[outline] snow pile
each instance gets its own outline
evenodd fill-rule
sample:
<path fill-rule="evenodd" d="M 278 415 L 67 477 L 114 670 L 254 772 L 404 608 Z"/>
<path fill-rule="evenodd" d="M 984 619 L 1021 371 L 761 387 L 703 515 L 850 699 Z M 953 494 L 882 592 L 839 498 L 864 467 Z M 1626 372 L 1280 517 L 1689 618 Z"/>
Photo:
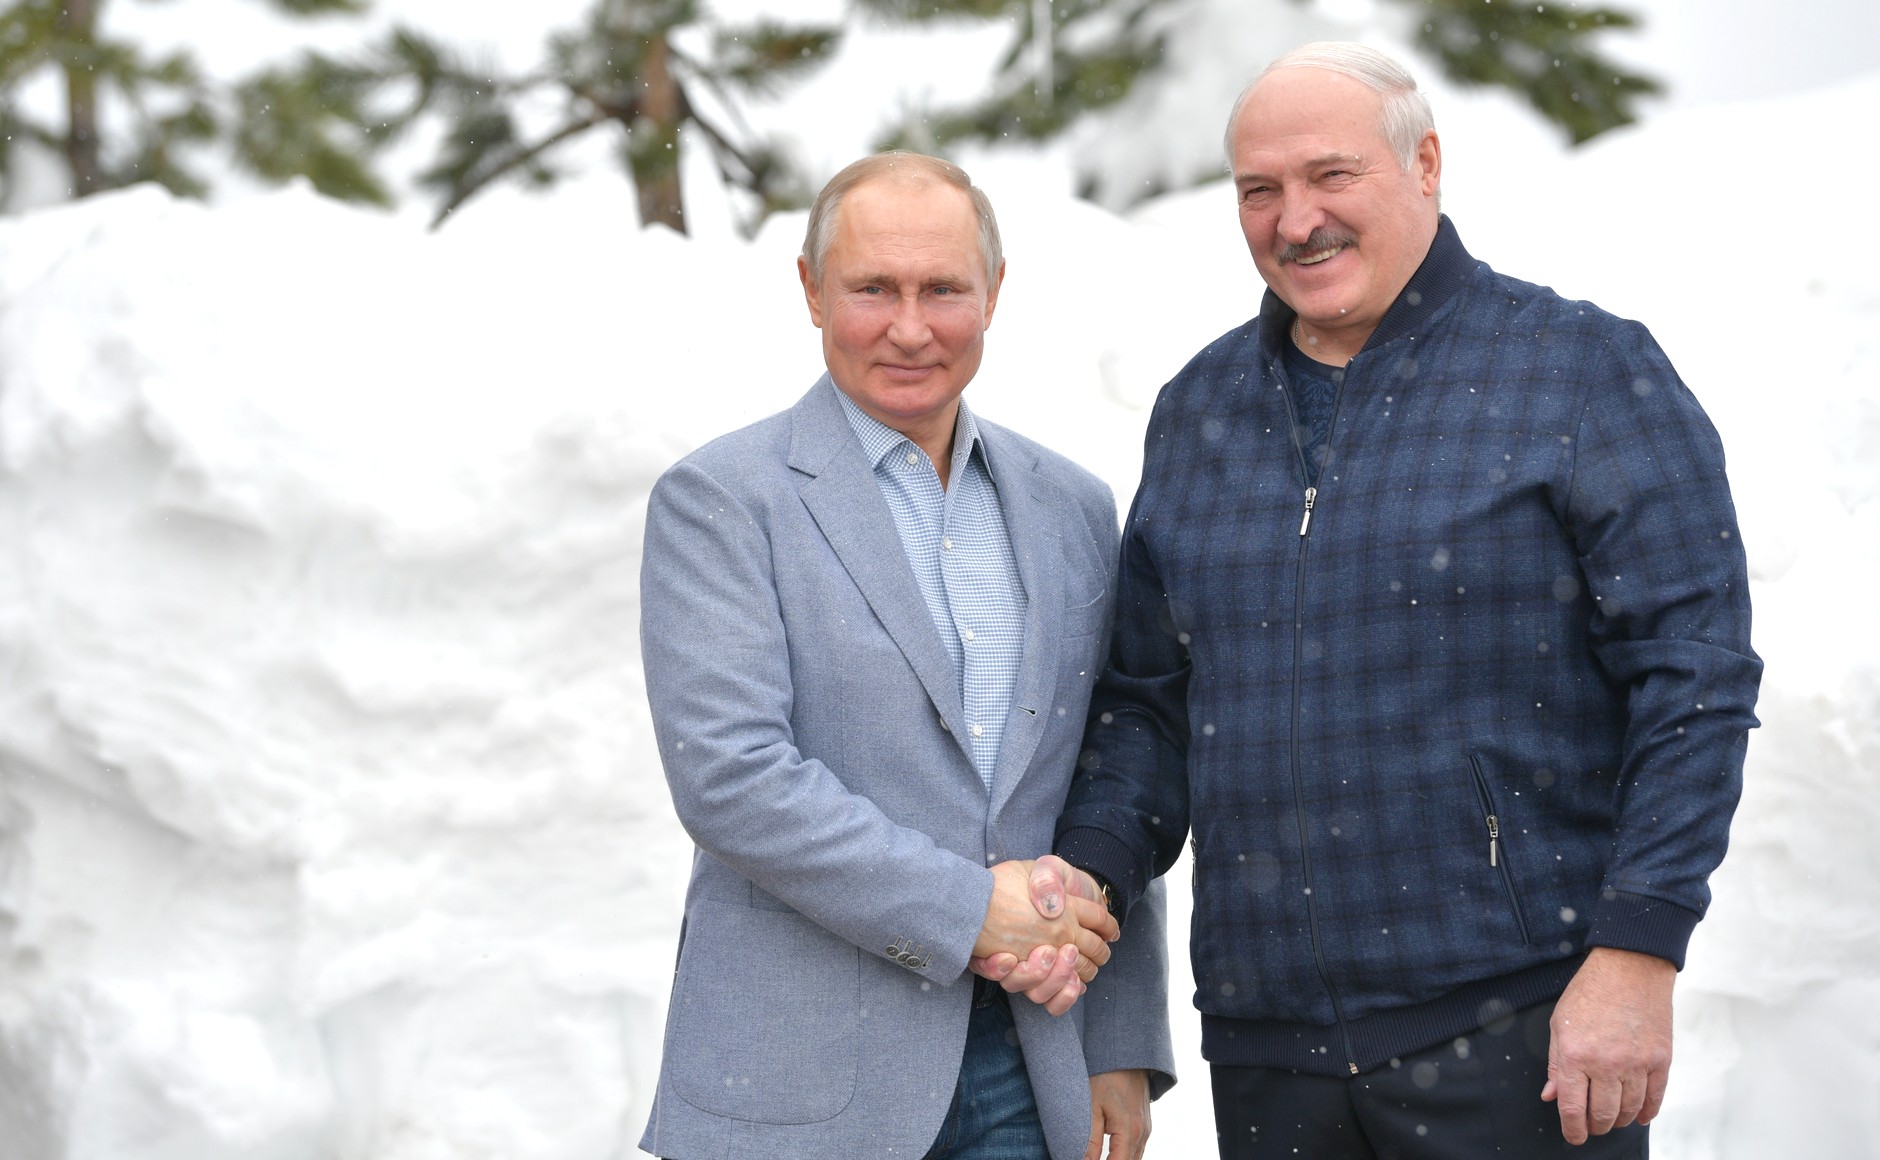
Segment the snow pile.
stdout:
<path fill-rule="evenodd" d="M 595 236 L 545 269 L 527 243 L 427 239 L 396 224 L 293 193 L 214 213 L 146 189 L 6 225 L 0 387 L 0 650 L 7 672 L 0 714 L 0 1154 L 12 1160 L 60 1157 L 609 1156 L 646 1099 L 688 848 L 668 816 L 634 661 L 641 496 L 680 446 L 631 413 L 635 395 L 673 389 L 608 356 L 618 313 L 647 305 L 568 276 L 577 261 L 626 270 L 658 243 L 594 217 Z"/>
<path fill-rule="evenodd" d="M 635 629 L 642 501 L 661 468 L 704 438 L 791 403 L 820 369 L 791 266 L 801 218 L 779 220 L 753 243 L 638 232 L 616 183 L 566 187 L 547 202 L 493 193 L 440 233 L 290 191 L 208 211 L 147 189 L 0 222 L 0 1149 L 2 1160 L 602 1160 L 631 1154 L 647 1107 L 690 847 L 670 815 L 646 720 Z M 1864 226 L 1874 170 L 1808 183 L 1808 245 L 1750 215 L 1769 180 L 1738 173 L 1743 141 L 1779 142 L 1786 157 L 1844 156 L 1848 109 L 1880 109 L 1880 77 L 1781 102 L 1681 115 L 1567 158 L 1489 101 L 1438 107 L 1450 161 L 1446 204 L 1479 257 L 1649 322 L 1724 431 L 1755 575 L 1760 648 L 1771 665 L 1735 844 L 1681 986 L 1679 1060 L 1656 1152 L 1675 1158 L 1860 1155 L 1880 1131 L 1880 854 L 1880 676 L 1870 592 L 1880 541 L 1880 241 Z M 1260 289 L 1221 186 L 1166 199 L 1125 220 L 1059 194 L 1064 181 L 1006 162 L 979 170 L 1000 208 L 1012 264 L 975 406 L 1092 464 L 1127 498 L 1148 400 L 1189 352 L 1251 311 Z M 1158 1110 L 1153 1156 L 1211 1155 L 1205 1084 L 1183 981 L 1173 1001 L 1189 1079 Z"/>

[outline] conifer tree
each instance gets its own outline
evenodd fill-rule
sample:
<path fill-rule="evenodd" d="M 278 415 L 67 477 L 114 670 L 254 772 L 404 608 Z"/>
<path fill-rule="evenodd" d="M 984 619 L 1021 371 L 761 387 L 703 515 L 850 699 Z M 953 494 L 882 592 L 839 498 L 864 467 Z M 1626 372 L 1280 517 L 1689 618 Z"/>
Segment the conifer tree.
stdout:
<path fill-rule="evenodd" d="M 619 153 L 634 182 L 642 225 L 660 223 L 684 233 L 685 213 L 680 178 L 681 133 L 695 132 L 709 149 L 723 182 L 756 198 L 753 221 L 802 200 L 801 182 L 778 149 L 740 129 L 736 112 L 740 100 L 766 97 L 825 62 L 840 43 L 839 27 L 765 20 L 734 26 L 716 20 L 698 0 L 598 0 L 579 29 L 551 37 L 546 69 L 487 89 L 507 96 L 546 91 L 559 96 L 565 113 L 557 126 L 529 137 L 519 132 L 506 107 L 475 92 L 452 111 L 453 128 L 446 149 L 422 180 L 445 195 L 439 220 L 494 179 L 521 168 L 542 180 L 547 154 L 568 139 L 608 125 L 620 129 Z M 706 33 L 704 51 L 681 49 L 679 36 L 694 28 Z"/>
<path fill-rule="evenodd" d="M 854 0 L 861 9 L 896 20 L 926 22 L 972 19 L 1004 19 L 1014 30 L 987 95 L 963 107 L 928 111 L 880 139 L 883 146 L 942 149 L 961 140 L 988 143 L 1046 140 L 1064 131 L 1074 120 L 1113 105 L 1165 66 L 1172 22 L 1180 18 L 1188 0 Z M 1393 0 L 1422 18 L 1416 41 L 1453 81 L 1500 86 L 1515 92 L 1577 143 L 1636 119 L 1635 98 L 1660 91 L 1653 80 L 1627 70 L 1599 52 L 1593 38 L 1602 30 L 1635 27 L 1635 18 L 1621 11 L 1564 0 L 1554 3 L 1506 0 Z"/>
<path fill-rule="evenodd" d="M 885 18 L 916 23 L 954 21 L 964 18 L 1005 20 L 1013 26 L 1013 35 L 997 66 L 989 94 L 965 107 L 935 112 L 897 130 L 883 140 L 884 146 L 932 149 L 966 139 L 991 143 L 1046 140 L 1065 130 L 1076 117 L 1110 106 L 1127 95 L 1137 81 L 1163 65 L 1167 44 L 1167 22 L 1157 18 L 1172 6 L 1169 0 L 856 0 L 857 8 Z"/>
<path fill-rule="evenodd" d="M 1574 3 L 1497 0 L 1409 0 L 1423 10 L 1424 19 L 1417 36 L 1417 45 L 1437 59 L 1448 77 L 1464 83 L 1502 87 L 1523 97 L 1543 117 L 1561 127 L 1575 144 L 1636 120 L 1635 99 L 1662 91 L 1657 81 L 1628 71 L 1598 52 L 1591 40 L 1601 30 L 1637 27 L 1637 19 L 1628 13 L 1604 7 L 1587 7 Z"/>
<path fill-rule="evenodd" d="M 106 34 L 101 18 L 109 0 L 20 0 L 0 7 L 0 205 L 11 201 L 22 145 L 36 145 L 62 160 L 75 198 L 149 179 L 182 195 L 201 195 L 206 184 L 182 157 L 185 147 L 214 140 L 221 128 L 213 94 L 190 53 L 181 50 L 155 59 L 131 42 Z M 22 109 L 16 96 L 23 87 L 47 71 L 54 74 L 62 99 L 58 115 L 37 117 Z M 361 11 L 365 0 L 267 0 L 271 7 L 289 16 Z"/>
<path fill-rule="evenodd" d="M 402 27 L 348 57 L 306 52 L 290 64 L 266 68 L 226 91 L 212 91 L 187 51 L 152 60 L 136 46 L 100 33 L 99 12 L 110 0 L 18 0 L 0 7 L 0 206 L 8 200 L 18 146 L 31 142 L 64 159 L 74 196 L 148 179 L 185 194 L 203 194 L 205 182 L 184 163 L 188 147 L 225 139 L 239 165 L 270 181 L 302 176 L 328 196 L 390 204 L 391 190 L 375 171 L 385 150 L 422 123 L 442 124 L 442 137 L 418 182 L 439 196 L 438 222 L 491 183 L 506 179 L 552 183 L 571 140 L 609 132 L 635 187 L 641 221 L 686 229 L 679 153 L 697 144 L 708 149 L 725 184 L 749 197 L 748 225 L 808 199 L 808 184 L 781 150 L 746 130 L 738 111 L 829 61 L 842 35 L 834 25 L 767 19 L 734 26 L 711 15 L 706 0 L 595 0 L 579 26 L 550 36 L 541 64 L 525 72 L 505 72 L 462 58 L 439 40 Z M 879 143 L 941 153 L 959 142 L 1039 142 L 1113 106 L 1167 66 L 1171 28 L 1197 0 L 848 0 L 853 11 L 898 23 L 997 20 L 1012 30 L 984 96 L 961 107 L 931 110 L 886 134 Z M 1634 101 L 1659 86 L 1600 55 L 1593 40 L 1600 31 L 1635 26 L 1628 14 L 1571 0 L 1390 0 L 1419 16 L 1417 42 L 1453 80 L 1510 88 L 1577 142 L 1635 119 Z M 33 118 L 12 99 L 22 84 L 47 69 L 57 70 L 66 99 L 61 119 Z M 264 0 L 283 14 L 360 13 L 371 0 Z"/>
<path fill-rule="evenodd" d="M 309 53 L 291 68 L 273 69 L 250 82 L 244 104 L 248 156 L 273 177 L 322 154 L 319 147 L 345 136 L 356 150 L 377 152 L 428 112 L 442 116 L 446 128 L 435 158 L 418 180 L 441 198 L 435 225 L 492 182 L 511 176 L 539 183 L 556 181 L 555 154 L 569 141 L 594 132 L 616 130 L 620 160 L 633 178 L 642 224 L 662 223 L 684 233 L 685 215 L 679 152 L 688 137 L 708 147 L 726 184 L 755 197 L 754 220 L 803 199 L 802 183 L 777 149 L 745 132 L 735 116 L 739 100 L 766 96 L 824 62 L 839 43 L 838 27 L 763 20 L 735 27 L 715 20 L 698 0 L 597 0 L 578 28 L 551 36 L 543 64 L 525 73 L 505 73 L 463 61 L 441 42 L 404 28 L 351 62 Z M 312 144 L 276 142 L 270 124 L 285 100 L 325 111 L 325 136 Z M 518 110 L 547 103 L 558 109 L 550 125 L 528 125 Z"/>

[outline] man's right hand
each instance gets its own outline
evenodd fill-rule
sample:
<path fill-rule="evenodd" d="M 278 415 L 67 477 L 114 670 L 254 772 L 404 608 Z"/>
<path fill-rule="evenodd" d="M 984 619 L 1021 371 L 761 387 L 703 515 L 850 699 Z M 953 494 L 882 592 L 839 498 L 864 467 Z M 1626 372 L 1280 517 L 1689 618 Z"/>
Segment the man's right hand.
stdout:
<path fill-rule="evenodd" d="M 1056 1016 L 1070 1009 L 1109 957 L 1109 943 L 1121 933 L 1092 877 L 1073 868 L 1052 854 L 1031 863 L 1007 862 L 994 866 L 995 893 L 970 966 L 974 973 L 999 982 L 1007 992 L 1021 992 Z M 1016 914 L 1012 908 L 1014 888 L 1022 882 L 1023 891 Z M 1068 942 L 1055 934 L 1069 921 L 1071 936 Z M 1027 937 L 1035 939 L 1021 960 Z M 1055 935 L 1046 942 L 1042 935 Z"/>
<path fill-rule="evenodd" d="M 1045 945 L 1034 948 L 1027 959 L 1021 961 L 1008 951 L 970 961 L 969 969 L 974 973 L 999 983 L 1007 992 L 1020 993 L 1055 1016 L 1065 1014 L 1082 996 L 1088 986 L 1080 975 L 1080 968 L 1094 976 L 1095 970 L 1078 952 L 1074 943 L 1058 948 Z"/>

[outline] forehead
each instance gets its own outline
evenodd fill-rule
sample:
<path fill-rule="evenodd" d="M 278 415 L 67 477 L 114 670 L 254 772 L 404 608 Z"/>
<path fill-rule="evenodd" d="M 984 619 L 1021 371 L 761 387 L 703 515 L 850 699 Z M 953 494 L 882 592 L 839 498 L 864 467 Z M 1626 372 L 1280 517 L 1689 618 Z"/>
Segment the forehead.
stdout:
<path fill-rule="evenodd" d="M 977 255 L 979 248 L 978 221 L 967 193 L 942 182 L 890 176 L 870 180 L 848 191 L 839 205 L 831 257 L 864 262 L 914 251 L 933 253 L 951 251 Z"/>
<path fill-rule="evenodd" d="M 1232 137 L 1236 169 L 1256 157 L 1271 163 L 1276 157 L 1331 156 L 1367 157 L 1387 148 L 1382 131 L 1382 95 L 1355 79 L 1322 69 L 1300 67 L 1281 69 L 1262 79 L 1249 95 L 1236 120 Z"/>

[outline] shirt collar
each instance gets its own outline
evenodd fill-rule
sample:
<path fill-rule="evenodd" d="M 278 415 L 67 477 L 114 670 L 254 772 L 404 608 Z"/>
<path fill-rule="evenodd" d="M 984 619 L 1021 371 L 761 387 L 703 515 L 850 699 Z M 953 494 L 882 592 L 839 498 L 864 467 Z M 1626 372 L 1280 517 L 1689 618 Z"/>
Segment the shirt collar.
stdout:
<path fill-rule="evenodd" d="M 889 454 L 899 450 L 903 444 L 913 445 L 913 441 L 903 434 L 883 424 L 865 412 L 844 392 L 837 388 L 837 394 L 851 427 L 860 441 L 871 468 L 878 468 Z M 953 441 L 953 468 L 957 468 L 975 453 L 984 464 L 986 453 L 972 413 L 963 397 L 959 401 Z"/>

